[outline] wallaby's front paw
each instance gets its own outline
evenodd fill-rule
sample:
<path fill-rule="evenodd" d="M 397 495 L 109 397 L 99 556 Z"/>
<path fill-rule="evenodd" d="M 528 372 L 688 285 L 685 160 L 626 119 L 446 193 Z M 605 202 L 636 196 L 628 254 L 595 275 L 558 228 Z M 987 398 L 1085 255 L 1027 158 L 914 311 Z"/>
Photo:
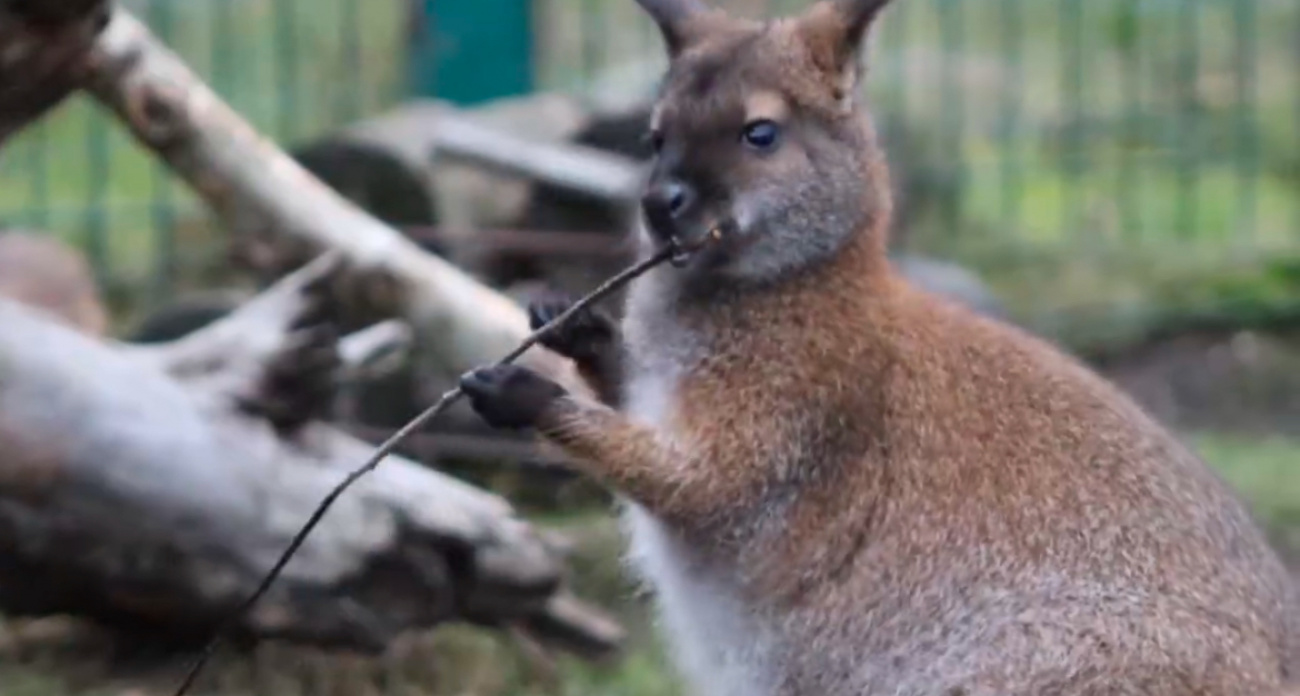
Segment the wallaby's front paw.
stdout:
<path fill-rule="evenodd" d="M 578 362 L 595 362 L 614 343 L 617 328 L 613 319 L 601 311 L 589 307 L 582 310 L 540 340 L 543 346 L 563 356 Z M 535 331 L 569 310 L 575 302 L 573 298 L 560 294 L 554 294 L 535 299 L 528 307 L 531 328 Z"/>
<path fill-rule="evenodd" d="M 519 429 L 534 427 L 556 400 L 566 395 L 566 390 L 558 384 L 524 367 L 513 365 L 503 365 L 476 369 L 462 376 L 459 385 L 475 410 L 490 426 L 497 428 Z"/>

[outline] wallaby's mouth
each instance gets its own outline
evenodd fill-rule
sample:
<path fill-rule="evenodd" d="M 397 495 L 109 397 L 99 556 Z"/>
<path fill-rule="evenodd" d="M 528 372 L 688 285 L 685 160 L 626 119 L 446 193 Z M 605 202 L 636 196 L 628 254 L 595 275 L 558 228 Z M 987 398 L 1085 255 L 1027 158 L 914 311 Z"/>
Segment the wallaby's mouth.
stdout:
<path fill-rule="evenodd" d="M 670 259 L 670 263 L 677 268 L 683 268 L 689 261 L 691 257 L 691 252 L 683 248 L 679 245 L 675 244 L 675 250 Z"/>
<path fill-rule="evenodd" d="M 684 268 L 696 254 L 710 245 L 721 241 L 729 228 L 735 224 L 728 220 L 710 225 L 705 233 L 689 239 L 684 239 L 679 235 L 675 235 L 669 238 L 669 243 L 674 248 L 674 252 L 668 261 L 676 268 Z"/>

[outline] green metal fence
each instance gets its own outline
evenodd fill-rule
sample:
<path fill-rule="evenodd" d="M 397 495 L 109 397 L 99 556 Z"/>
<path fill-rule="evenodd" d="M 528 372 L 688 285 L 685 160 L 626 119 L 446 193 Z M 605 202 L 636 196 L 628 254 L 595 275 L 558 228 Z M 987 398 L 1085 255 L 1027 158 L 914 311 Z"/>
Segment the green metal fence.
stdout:
<path fill-rule="evenodd" d="M 125 0 L 120 4 L 136 14 L 257 129 L 284 143 L 310 137 L 394 103 L 405 92 L 403 56 L 407 17 L 404 0 Z M 56 233 L 85 247 L 110 292 L 135 300 L 161 296 L 183 280 L 199 261 L 211 259 L 217 245 L 198 201 L 90 99 L 77 96 L 0 151 L 0 225 L 29 227 Z"/>
<path fill-rule="evenodd" d="M 874 36 L 866 92 L 887 130 L 923 149 L 910 154 L 958 193 L 943 200 L 940 229 L 966 250 L 989 242 L 1097 247 L 1177 241 L 1183 249 L 1294 248 L 1300 240 L 1300 2 L 1282 0 L 899 0 L 888 10 Z M 551 83 L 577 85 L 604 73 L 624 79 L 658 39 L 628 1 L 551 0 L 562 20 L 554 20 L 547 64 Z M 754 12 L 798 10 L 803 1 L 733 1 Z"/>
<path fill-rule="evenodd" d="M 1300 255 L 1300 2 L 1284 0 L 897 0 L 874 35 L 866 92 L 898 164 L 905 200 L 905 243 L 998 271 L 1014 260 L 1061 273 L 1049 259 L 1073 261 L 1105 276 L 1121 266 L 1224 264 L 1267 256 Z M 411 16 L 405 0 L 291 0 L 158 0 L 127 2 L 256 126 L 283 141 L 307 137 L 398 100 L 409 87 L 404 71 Z M 0 220 L 54 230 L 84 243 L 108 279 L 162 290 L 185 274 L 186 256 L 202 246 L 184 236 L 193 201 L 86 103 L 70 104 L 0 154 Z M 648 90 L 662 65 L 657 33 L 631 0 L 534 0 L 533 82 L 540 88 L 581 91 L 596 96 Z M 732 0 L 739 12 L 793 11 L 802 1 Z"/>

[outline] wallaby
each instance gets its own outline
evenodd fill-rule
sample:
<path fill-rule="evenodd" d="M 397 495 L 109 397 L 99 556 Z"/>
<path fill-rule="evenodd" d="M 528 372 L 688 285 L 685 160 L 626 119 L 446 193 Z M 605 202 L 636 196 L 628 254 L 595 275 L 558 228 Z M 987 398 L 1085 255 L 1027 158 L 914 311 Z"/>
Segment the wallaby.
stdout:
<path fill-rule="evenodd" d="M 891 188 L 870 122 L 854 99 L 864 36 L 888 0 L 822 0 L 799 16 L 762 23 L 737 19 L 689 0 L 638 0 L 661 27 L 671 59 L 651 127 L 656 154 L 642 202 L 644 249 L 674 242 L 687 249 L 707 235 L 719 239 L 634 281 L 618 328 L 591 312 L 546 342 L 597 380 L 621 370 L 624 388 L 611 403 L 593 403 L 520 366 L 482 368 L 460 381 L 477 413 L 497 427 L 532 429 L 624 499 L 634 562 L 653 588 L 674 656 L 698 694 L 710 696 L 1017 695 L 1251 695 L 1278 691 L 1297 670 L 1293 585 L 1242 502 L 1210 469 L 1119 390 L 1045 341 L 910 286 L 885 259 Z M 534 306 L 534 326 L 556 314 L 556 305 Z M 620 361 L 598 355 L 621 344 Z"/>

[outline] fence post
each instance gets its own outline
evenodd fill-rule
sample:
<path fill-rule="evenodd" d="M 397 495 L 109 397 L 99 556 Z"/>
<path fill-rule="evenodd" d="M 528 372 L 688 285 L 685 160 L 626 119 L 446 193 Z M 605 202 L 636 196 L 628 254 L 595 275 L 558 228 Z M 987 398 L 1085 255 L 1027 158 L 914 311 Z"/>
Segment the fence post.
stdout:
<path fill-rule="evenodd" d="M 534 85 L 533 63 L 534 27 L 532 3 L 524 0 L 411 0 L 416 3 L 409 55 L 409 71 L 412 93 L 433 96 L 461 104 L 470 104 L 531 92 Z"/>

